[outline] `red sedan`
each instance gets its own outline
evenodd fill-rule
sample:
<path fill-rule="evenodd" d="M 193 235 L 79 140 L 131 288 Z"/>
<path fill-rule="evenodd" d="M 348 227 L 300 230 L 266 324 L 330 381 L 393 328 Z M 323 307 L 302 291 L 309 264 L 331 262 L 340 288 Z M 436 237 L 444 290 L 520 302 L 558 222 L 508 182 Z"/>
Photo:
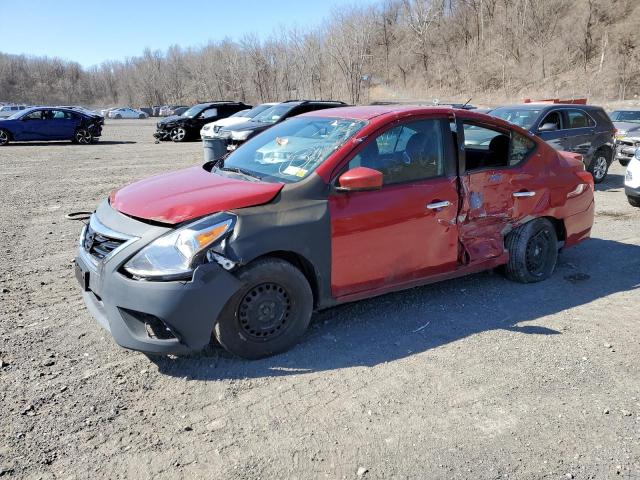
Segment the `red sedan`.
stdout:
<path fill-rule="evenodd" d="M 524 283 L 544 280 L 553 273 L 559 250 L 589 237 L 593 221 L 593 180 L 576 154 L 557 151 L 523 129 L 490 116 L 458 109 L 402 106 L 370 106 L 322 110 L 289 119 L 250 140 L 225 158 L 200 166 L 143 180 L 114 192 L 98 208 L 81 234 L 76 272 L 88 310 L 121 346 L 151 353 L 187 353 L 204 348 L 213 336 L 229 351 L 248 359 L 280 353 L 295 344 L 308 326 L 313 311 L 351 301 L 503 266 L 508 278 Z"/>

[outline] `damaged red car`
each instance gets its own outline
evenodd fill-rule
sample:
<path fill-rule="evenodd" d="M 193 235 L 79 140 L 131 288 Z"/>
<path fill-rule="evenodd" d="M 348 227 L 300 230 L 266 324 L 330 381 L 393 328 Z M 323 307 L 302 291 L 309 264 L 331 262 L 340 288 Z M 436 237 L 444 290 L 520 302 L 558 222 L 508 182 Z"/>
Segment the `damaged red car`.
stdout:
<path fill-rule="evenodd" d="M 559 251 L 589 237 L 594 215 L 593 180 L 578 155 L 556 150 L 519 127 L 488 115 L 448 107 L 383 106 L 324 109 L 292 118 L 251 139 L 222 160 L 136 182 L 112 193 L 96 210 L 80 236 L 76 272 L 88 310 L 121 346 L 155 354 L 180 354 L 201 350 L 214 338 L 230 352 L 246 358 L 258 358 L 282 352 L 296 343 L 306 330 L 314 310 L 502 266 L 509 279 L 524 283 L 544 280 L 553 273 Z"/>

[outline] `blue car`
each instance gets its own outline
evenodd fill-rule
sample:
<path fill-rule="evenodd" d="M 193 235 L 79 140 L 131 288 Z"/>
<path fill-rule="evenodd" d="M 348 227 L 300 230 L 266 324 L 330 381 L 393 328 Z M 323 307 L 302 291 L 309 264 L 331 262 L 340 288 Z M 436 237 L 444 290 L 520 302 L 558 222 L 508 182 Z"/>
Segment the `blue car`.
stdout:
<path fill-rule="evenodd" d="M 100 116 L 66 108 L 54 107 L 34 107 L 19 111 L 5 119 L 0 119 L 0 147 L 12 141 L 37 141 L 70 140 L 75 143 L 84 144 L 89 144 L 97 140 L 101 135 L 104 119 Z"/>

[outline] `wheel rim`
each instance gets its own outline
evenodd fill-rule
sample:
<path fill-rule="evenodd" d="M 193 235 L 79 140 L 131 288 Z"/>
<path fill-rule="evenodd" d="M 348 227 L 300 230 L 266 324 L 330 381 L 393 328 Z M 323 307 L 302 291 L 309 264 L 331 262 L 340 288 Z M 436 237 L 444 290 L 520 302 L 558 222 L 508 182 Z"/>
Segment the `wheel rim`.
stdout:
<path fill-rule="evenodd" d="M 84 144 L 89 144 L 91 141 L 92 137 L 91 133 L 86 130 L 82 129 L 83 130 L 79 130 L 76 134 L 76 138 L 79 143 Z"/>
<path fill-rule="evenodd" d="M 540 276 L 544 274 L 547 266 L 549 254 L 549 250 L 551 246 L 551 241 L 549 232 L 545 229 L 532 236 L 527 243 L 525 255 L 525 262 L 528 272 L 534 276 Z"/>
<path fill-rule="evenodd" d="M 8 136 L 6 132 L 0 130 L 0 145 L 3 145 L 8 142 Z"/>
<path fill-rule="evenodd" d="M 287 291 L 280 285 L 273 283 L 264 283 L 255 286 L 248 291 L 242 299 L 238 307 L 237 316 L 241 328 L 245 335 L 253 340 L 264 341 L 272 340 L 283 334 L 287 329 L 292 307 L 291 299 Z"/>
<path fill-rule="evenodd" d="M 175 141 L 180 141 L 184 139 L 186 133 L 184 129 L 180 128 L 177 128 L 172 131 L 171 136 L 172 140 Z"/>
<path fill-rule="evenodd" d="M 607 167 L 607 161 L 605 157 L 600 156 L 596 158 L 593 171 L 593 174 L 596 179 L 600 179 L 603 178 L 606 173 Z"/>

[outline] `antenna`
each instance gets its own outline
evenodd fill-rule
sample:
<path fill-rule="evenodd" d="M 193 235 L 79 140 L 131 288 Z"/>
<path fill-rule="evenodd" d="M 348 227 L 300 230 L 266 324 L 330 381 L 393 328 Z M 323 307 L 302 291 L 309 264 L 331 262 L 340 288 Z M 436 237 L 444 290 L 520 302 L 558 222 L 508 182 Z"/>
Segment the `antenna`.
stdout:
<path fill-rule="evenodd" d="M 461 108 L 465 108 L 469 103 L 472 99 L 472 97 L 470 98 L 463 104 Z"/>

